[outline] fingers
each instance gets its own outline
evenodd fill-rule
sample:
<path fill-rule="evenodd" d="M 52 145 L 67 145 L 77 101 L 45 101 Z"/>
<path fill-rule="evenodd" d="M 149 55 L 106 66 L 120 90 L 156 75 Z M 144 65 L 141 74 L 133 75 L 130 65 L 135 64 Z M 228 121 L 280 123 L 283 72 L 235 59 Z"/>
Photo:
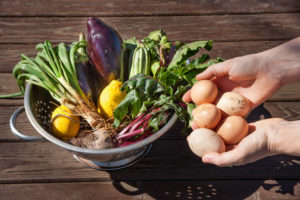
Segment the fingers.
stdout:
<path fill-rule="evenodd" d="M 226 62 L 216 64 L 209 67 L 203 72 L 199 74 L 196 76 L 197 80 L 209 80 L 215 77 L 220 77 L 224 76 L 228 74 L 228 70 L 229 70 L 228 66 L 230 66 L 230 64 L 231 60 L 227 60 L 229 61 L 224 61 Z M 191 96 L 191 89 L 184 94 L 182 98 L 183 102 L 187 102 L 185 103 L 192 101 Z"/>
<path fill-rule="evenodd" d="M 254 152 L 258 151 L 259 150 L 254 148 L 257 147 L 257 140 L 262 140 L 262 138 L 251 135 L 249 135 L 243 139 L 235 148 L 226 148 L 227 152 L 221 153 L 209 153 L 203 156 L 202 160 L 203 162 L 213 164 L 221 167 L 228 166 L 235 166 L 242 165 L 249 162 L 248 157 L 248 156 Z"/>
<path fill-rule="evenodd" d="M 197 75 L 196 78 L 198 80 L 208 80 L 213 78 L 214 77 L 220 77 L 224 76 L 228 74 L 228 61 L 231 61 L 229 60 L 227 61 L 213 65 L 209 67 L 203 72 Z"/>
<path fill-rule="evenodd" d="M 216 64 L 209 67 L 203 72 L 199 74 L 196 76 L 197 80 L 204 80 L 204 79 L 208 80 L 214 78 L 215 76 L 219 77 L 227 75 L 228 71 L 227 67 L 225 66 L 229 66 L 228 65 L 226 60 L 225 62 Z M 188 90 L 183 96 L 182 98 L 183 102 L 190 102 L 192 101 L 191 96 L 191 90 Z"/>
<path fill-rule="evenodd" d="M 260 129 L 274 125 L 277 125 L 283 121 L 285 121 L 284 119 L 280 118 L 267 118 L 269 119 L 265 119 L 250 123 L 249 122 L 249 127 L 254 127 L 251 129 L 257 130 L 255 129 Z"/>
<path fill-rule="evenodd" d="M 192 100 L 191 97 L 191 89 L 189 90 L 184 94 L 182 98 L 183 102 L 187 103 L 191 101 Z"/>
<path fill-rule="evenodd" d="M 209 153 L 203 156 L 202 160 L 204 161 L 202 162 L 213 164 L 221 167 L 226 166 L 237 166 L 242 165 L 248 163 L 254 162 L 260 159 L 272 154 L 273 153 L 269 151 L 267 147 L 268 143 L 268 138 L 267 138 L 264 130 L 259 130 L 257 129 L 249 135 L 244 138 L 235 148 L 229 151 L 220 154 L 218 153 Z"/>
<path fill-rule="evenodd" d="M 239 165 L 243 164 L 243 157 L 244 157 L 243 153 L 239 151 L 236 148 L 232 150 L 227 152 L 221 153 L 209 153 L 204 155 L 202 159 L 202 160 L 204 163 L 208 163 L 216 165 L 220 167 L 230 166 Z"/>

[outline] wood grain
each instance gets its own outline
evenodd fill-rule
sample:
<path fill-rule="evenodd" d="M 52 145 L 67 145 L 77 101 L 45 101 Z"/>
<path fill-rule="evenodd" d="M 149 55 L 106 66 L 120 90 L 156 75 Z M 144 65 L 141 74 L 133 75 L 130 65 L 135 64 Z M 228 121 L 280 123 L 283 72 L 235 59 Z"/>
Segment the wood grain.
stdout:
<path fill-rule="evenodd" d="M 15 105 L 19 106 L 24 104 L 24 100 L 19 98 L 13 98 L 9 99 L 0 99 L 0 105 L 3 106 L 17 106 Z"/>
<path fill-rule="evenodd" d="M 101 19 L 116 29 L 121 34 L 123 38 L 130 38 L 134 36 L 140 39 L 146 36 L 152 31 L 159 29 L 163 29 L 167 33 L 170 40 L 182 40 L 187 41 L 204 40 L 227 41 L 280 40 L 287 40 L 299 36 L 300 28 L 300 13 L 291 13 L 287 14 L 239 15 L 195 16 L 176 16 L 154 17 L 102 17 Z M 79 33 L 86 30 L 87 17 L 70 17 L 64 18 L 60 17 L 50 18 L 33 17 L 23 18 L 19 17 L 13 18 L 1 18 L 0 23 L 0 43 L 34 43 L 42 42 L 47 39 L 53 42 L 70 42 L 76 40 Z"/>
<path fill-rule="evenodd" d="M 71 153 L 49 142 L 18 142 L 8 143 L 2 142 L 0 146 L 0 168 L 1 172 L 0 177 L 0 183 L 41 182 L 88 181 L 106 181 L 110 180 L 117 181 L 165 180 L 216 180 L 259 179 L 294 179 L 299 180 L 300 174 L 300 162 L 299 158 L 285 155 L 266 158 L 251 164 L 239 167 L 227 167 L 221 168 L 211 165 L 203 164 L 200 159 L 191 152 L 185 140 L 159 140 L 154 143 L 152 148 L 148 155 L 141 161 L 130 167 L 122 170 L 109 172 L 105 171 L 99 171 L 86 167 L 74 159 Z"/>
<path fill-rule="evenodd" d="M 210 52 L 206 52 L 213 58 L 220 57 L 227 59 L 239 56 L 246 55 L 263 51 L 275 47 L 287 41 L 243 41 L 241 42 L 216 42 L 213 44 L 213 48 Z M 1 50 L 0 59 L 1 60 L 0 67 L 0 73 L 5 72 L 11 72 L 13 68 L 20 60 L 20 54 L 22 53 L 30 57 L 35 57 L 37 52 L 35 48 L 36 44 L 0 44 L 0 52 Z"/>
<path fill-rule="evenodd" d="M 10 184 L 0 185 L 0 196 L 5 197 L 6 200 L 23 200 L 25 196 L 33 200 L 48 199 L 65 200 L 67 195 L 67 199 L 94 199 L 97 197 L 103 199 L 121 199 L 125 200 L 129 199 L 136 200 L 140 199 L 147 200 L 152 200 L 157 199 L 161 200 L 178 199 L 229 199 L 233 200 L 238 199 L 252 200 L 261 199 L 267 200 L 274 199 L 286 199 L 297 200 L 300 194 L 300 186 L 299 182 L 291 180 L 283 180 L 279 181 L 271 180 L 243 180 L 229 181 L 225 180 L 219 181 L 208 181 L 178 181 L 174 182 L 166 181 L 153 181 L 149 182 L 145 181 L 134 182 L 130 181 L 122 182 L 89 182 L 67 183 L 15 184 Z"/>
<path fill-rule="evenodd" d="M 1 111 L 0 120 L 0 141 L 21 141 L 18 137 L 14 136 L 11 131 L 9 125 L 9 120 L 14 111 L 18 108 L 20 107 L 18 106 L 1 106 L 0 113 Z M 16 127 L 20 132 L 25 134 L 28 135 L 37 136 L 41 136 L 35 130 L 29 121 L 24 111 L 17 119 Z"/>
<path fill-rule="evenodd" d="M 281 155 L 266 158 L 254 163 L 239 167 L 227 167 L 221 168 L 205 164 L 189 150 L 185 137 L 179 134 L 182 124 L 177 123 L 162 137 L 153 143 L 153 147 L 145 158 L 136 164 L 123 170 L 110 172 L 93 170 L 83 165 L 74 159 L 71 153 L 49 142 L 24 142 L 12 135 L 9 129 L 8 121 L 14 110 L 24 103 L 20 98 L 0 100 L 0 199 L 10 200 L 27 199 L 139 199 L 220 199 L 300 199 L 300 157 Z M 116 28 L 123 38 L 129 38 L 135 36 L 140 40 L 150 32 L 161 28 L 166 31 L 170 40 L 194 41 L 211 39 L 215 41 L 212 57 L 230 58 L 266 50 L 298 36 L 300 32 L 300 0 L 268 0 L 264 1 L 238 0 L 211 1 L 203 0 L 174 1 L 170 0 L 163 1 L 155 0 L 144 1 L 130 0 L 72 0 L 68 1 L 62 0 L 30 0 L 16 1 L 0 0 L 0 95 L 19 91 L 11 74 L 12 68 L 19 60 L 20 53 L 35 56 L 34 45 L 47 39 L 54 43 L 65 42 L 69 43 L 77 39 L 78 33 L 86 30 L 86 22 L 89 16 L 99 17 L 107 23 Z M 283 87 L 266 102 L 248 116 L 248 122 L 269 117 L 282 117 L 288 120 L 300 120 L 300 83 L 294 83 Z M 17 129 L 29 135 L 37 135 L 28 120 L 24 112 L 17 120 Z"/>
<path fill-rule="evenodd" d="M 188 2 L 183 0 L 176 1 L 172 0 L 162 1 L 157 0 L 143 1 L 143 2 L 136 0 L 119 0 L 115 1 L 105 0 L 100 1 L 96 0 L 80 0 L 62 1 L 58 0 L 46 1 L 33 0 L 17 1 L 1 0 L 0 5 L 0 16 L 141 16 L 164 15 L 192 15 L 215 14 L 266 13 L 296 12 L 300 12 L 300 5 L 298 0 L 291 0 L 287 1 L 281 0 L 253 1 L 249 0 L 243 1 L 229 1 L 231 0 L 219 1 L 189 0 Z"/>
<path fill-rule="evenodd" d="M 17 85 L 16 80 L 13 76 L 13 74 L 11 73 L 0 73 L 0 95 L 5 94 L 13 93 L 18 92 L 20 91 Z"/>

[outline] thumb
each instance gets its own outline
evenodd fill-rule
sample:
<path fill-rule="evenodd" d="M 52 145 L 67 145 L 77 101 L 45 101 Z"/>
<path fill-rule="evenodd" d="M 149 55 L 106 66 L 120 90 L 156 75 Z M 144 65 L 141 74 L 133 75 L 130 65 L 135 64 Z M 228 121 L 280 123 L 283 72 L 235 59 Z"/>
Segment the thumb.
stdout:
<path fill-rule="evenodd" d="M 215 77 L 219 77 L 226 76 L 228 74 L 229 68 L 230 65 L 228 64 L 230 60 L 227 60 L 227 61 L 210 66 L 204 71 L 196 76 L 196 79 L 199 80 L 207 80 L 211 79 Z"/>
<path fill-rule="evenodd" d="M 221 153 L 212 152 L 214 153 L 208 153 L 203 156 L 202 160 L 204 163 L 208 163 L 216 165 L 220 167 L 231 166 L 238 165 L 242 165 L 243 163 L 243 158 L 244 156 L 242 152 L 237 150 L 238 149 L 234 149 L 232 150 L 227 152 Z"/>
<path fill-rule="evenodd" d="M 204 155 L 202 159 L 204 163 L 209 163 L 214 164 L 218 166 L 235 166 L 242 165 L 248 163 L 254 162 L 260 159 L 270 155 L 274 155 L 274 153 L 269 151 L 267 146 L 268 144 L 268 139 L 266 135 L 264 130 L 256 130 L 247 136 L 233 149 L 229 151 L 220 154 L 218 153 L 209 153 Z"/>

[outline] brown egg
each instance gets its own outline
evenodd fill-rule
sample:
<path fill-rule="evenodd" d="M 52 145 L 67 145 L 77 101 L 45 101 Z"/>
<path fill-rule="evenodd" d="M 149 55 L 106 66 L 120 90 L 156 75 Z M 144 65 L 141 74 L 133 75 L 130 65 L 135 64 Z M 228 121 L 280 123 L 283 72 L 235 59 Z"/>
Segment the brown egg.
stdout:
<path fill-rule="evenodd" d="M 193 153 L 200 157 L 202 157 L 204 154 L 212 152 L 216 152 L 221 153 L 225 151 L 225 145 L 222 139 L 213 131 L 209 129 L 204 128 L 200 128 L 195 130 L 187 137 L 187 140 L 190 148 Z"/>
<path fill-rule="evenodd" d="M 210 80 L 203 80 L 196 82 L 193 86 L 191 90 L 191 98 L 193 102 L 197 105 L 199 105 L 205 103 L 214 103 L 218 95 L 218 89 L 214 82 Z"/>
<path fill-rule="evenodd" d="M 233 115 L 244 116 L 248 113 L 250 109 L 250 105 L 248 100 L 243 96 L 235 92 L 225 92 L 218 101 L 216 106 L 221 110 L 223 115 L 225 116 L 229 115 Z"/>
<path fill-rule="evenodd" d="M 246 121 L 243 117 L 237 116 L 229 116 L 225 118 L 218 128 L 217 133 L 218 135 L 222 137 L 222 138 L 225 142 L 225 144 L 236 144 L 238 143 L 247 135 L 248 131 L 248 125 Z"/>
<path fill-rule="evenodd" d="M 199 128 L 205 128 L 212 129 L 216 127 L 220 121 L 221 119 L 221 113 L 219 109 L 213 104 L 207 103 L 197 106 L 192 112 L 193 118 L 195 122 Z"/>

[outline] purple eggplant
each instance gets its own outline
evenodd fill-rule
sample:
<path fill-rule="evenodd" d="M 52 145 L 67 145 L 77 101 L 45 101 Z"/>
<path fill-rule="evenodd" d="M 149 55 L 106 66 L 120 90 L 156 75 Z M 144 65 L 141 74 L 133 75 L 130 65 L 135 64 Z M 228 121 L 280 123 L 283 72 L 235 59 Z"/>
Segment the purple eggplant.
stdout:
<path fill-rule="evenodd" d="M 106 81 L 108 83 L 114 79 L 119 79 L 123 82 L 122 57 L 122 39 L 115 29 L 109 26 L 99 19 L 94 17 L 88 19 L 87 23 L 88 37 L 88 52 L 90 59 L 97 70 Z"/>
<path fill-rule="evenodd" d="M 89 57 L 87 56 L 85 48 L 79 48 L 77 52 L 76 69 L 76 73 L 80 87 L 87 96 L 87 97 L 92 99 L 95 104 L 97 103 L 97 100 L 104 86 L 104 80 L 97 71 L 95 67 L 93 66 L 89 60 Z M 84 35 L 82 32 L 79 36 L 79 41 L 83 41 L 85 40 Z"/>

